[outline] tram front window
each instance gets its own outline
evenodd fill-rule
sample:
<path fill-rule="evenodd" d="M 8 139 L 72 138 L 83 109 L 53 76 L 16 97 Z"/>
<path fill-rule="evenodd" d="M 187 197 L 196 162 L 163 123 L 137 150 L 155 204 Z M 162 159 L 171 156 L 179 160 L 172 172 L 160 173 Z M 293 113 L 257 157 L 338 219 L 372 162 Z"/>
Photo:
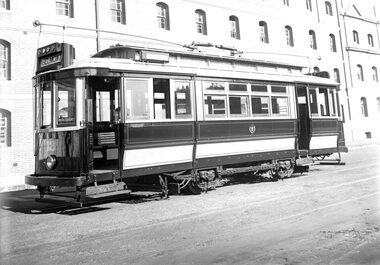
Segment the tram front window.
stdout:
<path fill-rule="evenodd" d="M 68 79 L 66 80 L 61 80 L 56 83 L 57 87 L 57 97 L 56 101 L 57 111 L 56 109 L 57 117 L 57 127 L 70 126 L 75 126 L 76 122 L 76 106 L 75 101 L 76 103 L 75 90 L 75 79 Z"/>
<path fill-rule="evenodd" d="M 53 86 L 52 83 L 45 83 L 41 85 L 38 95 L 38 115 L 39 127 L 44 128 L 51 128 L 52 126 L 52 90 Z"/>

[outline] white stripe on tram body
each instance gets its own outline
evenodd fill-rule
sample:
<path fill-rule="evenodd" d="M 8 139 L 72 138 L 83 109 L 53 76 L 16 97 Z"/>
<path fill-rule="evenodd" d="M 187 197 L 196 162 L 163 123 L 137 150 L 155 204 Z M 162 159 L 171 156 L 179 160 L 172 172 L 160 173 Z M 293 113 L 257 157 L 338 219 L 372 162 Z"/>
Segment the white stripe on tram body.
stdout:
<path fill-rule="evenodd" d="M 332 135 L 334 136 L 312 136 L 310 142 L 310 150 L 315 149 L 334 148 L 338 147 L 337 146 L 337 135 Z"/>

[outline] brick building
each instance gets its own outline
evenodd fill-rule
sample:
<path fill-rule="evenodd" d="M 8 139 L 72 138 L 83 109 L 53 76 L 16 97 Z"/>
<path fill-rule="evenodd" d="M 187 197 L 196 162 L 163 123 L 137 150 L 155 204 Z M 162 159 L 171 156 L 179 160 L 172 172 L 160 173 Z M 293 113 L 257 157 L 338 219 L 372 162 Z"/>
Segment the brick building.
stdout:
<path fill-rule="evenodd" d="M 376 16 L 376 6 L 368 1 L 329 0 L 249 0 L 166 0 L 162 2 L 147 0 L 0 0 L 0 191 L 23 187 L 25 174 L 33 172 L 34 163 L 33 150 L 33 122 L 32 77 L 35 71 L 35 57 L 37 48 L 53 42 L 68 42 L 76 48 L 76 59 L 86 58 L 100 50 L 116 44 L 175 49 L 196 42 L 211 43 L 215 45 L 232 46 L 242 52 L 239 56 L 244 56 L 256 59 L 290 63 L 303 66 L 305 74 L 318 71 L 328 71 L 331 78 L 341 83 L 340 99 L 346 122 L 345 131 L 347 142 L 372 138 L 379 139 L 379 130 L 376 125 L 380 115 L 380 95 L 378 71 L 380 67 L 380 59 L 379 22 Z"/>

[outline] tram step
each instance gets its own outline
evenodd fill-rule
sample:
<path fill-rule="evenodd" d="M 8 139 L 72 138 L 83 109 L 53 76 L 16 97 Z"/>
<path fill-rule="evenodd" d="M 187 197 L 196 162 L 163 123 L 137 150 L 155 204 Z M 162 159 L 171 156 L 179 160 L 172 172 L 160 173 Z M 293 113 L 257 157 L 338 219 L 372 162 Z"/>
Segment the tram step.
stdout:
<path fill-rule="evenodd" d="M 93 196 L 99 194 L 114 192 L 119 191 L 123 191 L 126 184 L 123 182 L 116 182 L 118 183 L 105 184 L 101 185 L 93 186 L 86 188 L 86 196 Z"/>
<path fill-rule="evenodd" d="M 110 197 L 115 196 L 128 194 L 129 195 L 131 194 L 131 190 L 118 190 L 120 191 L 115 191 L 111 192 L 101 193 L 90 195 L 86 195 L 87 198 L 94 199 L 102 198 L 106 197 Z"/>
<path fill-rule="evenodd" d="M 316 161 L 311 157 L 306 157 L 304 158 L 298 158 L 296 161 L 296 166 L 302 166 L 300 167 L 306 166 L 315 165 L 320 163 Z"/>

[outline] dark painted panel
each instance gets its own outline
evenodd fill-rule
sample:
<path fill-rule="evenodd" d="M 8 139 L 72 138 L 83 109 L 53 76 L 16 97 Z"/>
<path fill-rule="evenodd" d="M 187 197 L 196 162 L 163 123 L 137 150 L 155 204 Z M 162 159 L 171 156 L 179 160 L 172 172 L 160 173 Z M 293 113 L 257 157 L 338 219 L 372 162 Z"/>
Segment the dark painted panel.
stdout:
<path fill-rule="evenodd" d="M 325 134 L 332 134 L 336 135 L 338 132 L 338 123 L 337 119 L 312 119 L 312 135 Z"/>
<path fill-rule="evenodd" d="M 84 136 L 84 130 L 78 131 L 47 132 L 39 133 L 37 137 L 38 145 L 37 144 L 38 152 L 36 159 L 36 174 L 63 176 L 79 176 L 85 167 L 84 162 L 84 150 L 83 146 Z M 48 171 L 45 165 L 46 159 L 49 155 L 54 155 L 57 160 L 56 168 Z"/>
<path fill-rule="evenodd" d="M 328 155 L 334 153 L 336 153 L 338 150 L 338 148 L 327 148 L 325 149 L 314 149 L 310 150 L 309 154 L 313 156 L 320 155 Z"/>
<path fill-rule="evenodd" d="M 171 172 L 175 172 L 185 170 L 189 170 L 192 168 L 192 164 L 193 163 L 189 162 L 188 163 L 184 163 L 168 165 L 164 165 L 151 167 L 140 168 L 134 169 L 123 170 L 122 174 L 124 179 L 125 178 L 132 177 L 145 176 L 149 175 L 156 174 Z"/>
<path fill-rule="evenodd" d="M 188 123 L 175 123 L 149 123 L 129 124 L 125 124 L 124 129 L 125 144 L 146 144 L 161 143 L 166 142 L 165 145 L 169 142 L 175 144 L 176 142 L 193 141 L 194 137 L 194 122 Z"/>
<path fill-rule="evenodd" d="M 215 139 L 232 140 L 237 138 L 250 139 L 255 139 L 270 138 L 291 137 L 297 135 L 297 125 L 296 120 L 248 120 L 246 121 L 224 121 L 200 122 L 198 126 L 199 128 L 199 140 L 211 140 Z"/>

